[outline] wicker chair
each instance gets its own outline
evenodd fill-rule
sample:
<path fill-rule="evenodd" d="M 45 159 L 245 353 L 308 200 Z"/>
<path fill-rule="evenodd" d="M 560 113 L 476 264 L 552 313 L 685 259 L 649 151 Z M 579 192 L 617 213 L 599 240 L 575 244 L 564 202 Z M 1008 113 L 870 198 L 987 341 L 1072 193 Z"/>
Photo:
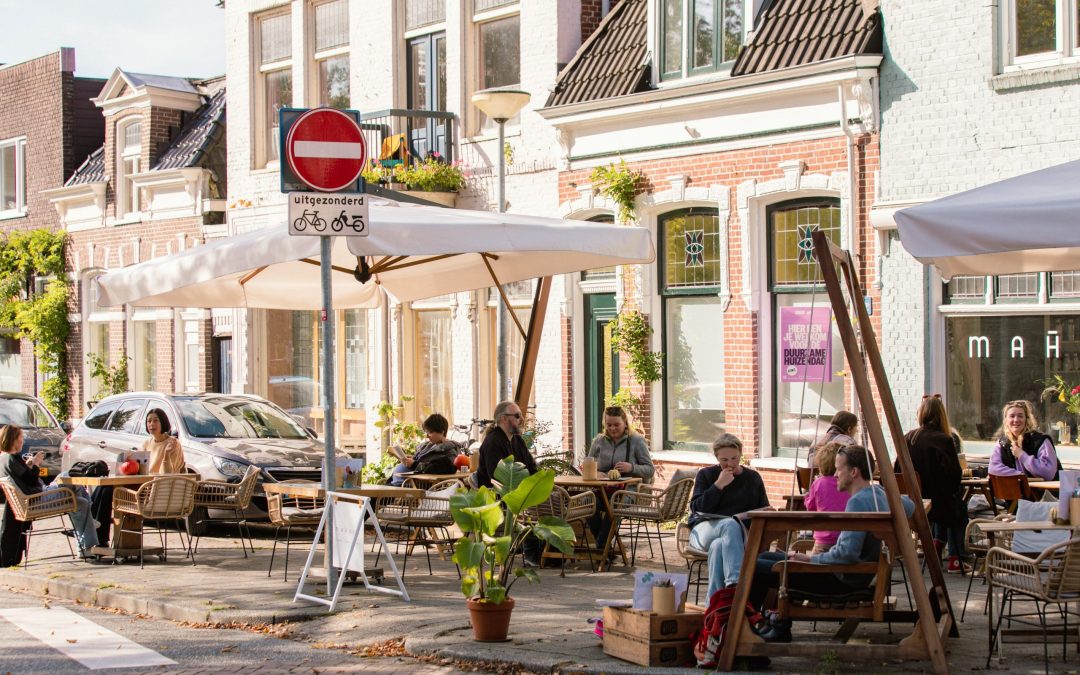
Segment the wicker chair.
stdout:
<path fill-rule="evenodd" d="M 115 488 L 113 496 L 113 513 L 137 517 L 123 520 L 138 522 L 138 529 L 133 529 L 131 522 L 121 522 L 119 532 L 138 536 L 140 540 L 140 568 L 144 565 L 144 548 L 141 542 L 145 529 L 145 520 L 154 520 L 163 549 L 160 559 L 166 562 L 168 546 L 168 530 L 162 525 L 162 521 L 174 521 L 183 547 L 184 537 L 180 522 L 190 515 L 194 507 L 194 498 L 196 483 L 194 476 L 162 476 L 145 483 L 136 491 L 121 487 Z M 189 537 L 185 549 L 195 565 L 195 560 Z"/>
<path fill-rule="evenodd" d="M 632 531 L 631 540 L 631 565 L 636 561 L 636 550 L 641 528 L 645 528 L 647 537 L 651 536 L 648 532 L 648 523 L 655 524 L 657 541 L 661 541 L 660 548 L 665 571 L 667 571 L 666 558 L 662 544 L 661 523 L 677 523 L 686 514 L 694 486 L 694 479 L 686 478 L 673 483 L 663 490 L 647 486 L 641 486 L 636 490 L 621 490 L 614 493 L 611 498 L 612 511 L 616 522 L 612 527 L 618 527 L 623 520 L 639 526 Z"/>
<path fill-rule="evenodd" d="M 299 497 L 275 493 L 267 494 L 267 507 L 270 523 L 275 526 L 273 547 L 267 575 L 271 576 L 281 528 L 286 528 L 284 575 L 283 580 L 287 582 L 289 555 L 291 540 L 291 531 L 293 527 L 313 528 L 318 526 L 323 516 L 324 500 L 319 498 L 309 497 Z"/>
<path fill-rule="evenodd" d="M 7 480 L 0 480 L 1 487 L 8 507 L 16 520 L 28 525 L 22 533 L 25 540 L 24 570 L 29 563 L 30 540 L 34 531 L 32 523 L 54 517 L 61 517 L 61 527 L 38 530 L 38 534 L 64 532 L 63 516 L 68 515 L 70 527 L 70 514 L 78 510 L 74 492 L 68 488 L 60 488 L 41 493 L 30 495 L 25 494 L 15 485 Z M 70 540 L 66 538 L 71 556 L 75 559 L 75 553 Z"/>
<path fill-rule="evenodd" d="M 1011 546 L 1011 532 L 999 533 L 994 540 L 981 528 L 981 524 L 1015 520 L 1014 516 L 1007 514 L 1002 514 L 992 520 L 983 518 L 970 520 L 965 530 L 965 549 L 972 558 L 974 563 L 972 573 L 968 575 L 969 579 L 960 621 L 963 622 L 966 614 L 966 609 L 975 577 L 981 574 L 986 583 L 985 567 L 988 552 L 995 540 L 997 544 L 1007 548 Z"/>
<path fill-rule="evenodd" d="M 708 582 L 707 571 L 703 577 L 703 573 L 708 557 L 708 553 L 692 547 L 689 542 L 691 530 L 690 526 L 685 522 L 680 522 L 676 529 L 676 539 L 677 551 L 687 564 L 690 581 L 695 587 L 695 604 L 699 602 L 701 582 Z"/>
<path fill-rule="evenodd" d="M 1074 538 L 1047 548 L 1034 559 L 998 546 L 992 547 L 987 554 L 988 604 L 992 604 L 995 587 L 1002 590 L 1000 610 L 990 635 L 990 643 L 986 665 L 988 669 L 996 645 L 1000 653 L 1002 642 L 999 638 L 1002 621 L 1008 615 L 1008 620 L 1040 629 L 1043 638 L 1044 666 L 1048 673 L 1048 644 L 1047 605 L 1057 605 L 1065 624 L 1051 627 L 1055 629 L 1052 634 L 1062 636 L 1063 660 L 1066 655 L 1070 633 L 1076 634 L 1075 624 L 1070 628 L 1068 620 L 1069 604 L 1080 599 L 1080 538 Z M 1013 605 L 1016 599 L 1026 599 L 1034 602 L 1039 623 L 1035 623 L 1030 612 L 1013 613 Z M 990 619 L 993 623 L 993 610 L 991 606 Z"/>
<path fill-rule="evenodd" d="M 237 526 L 243 553 L 246 559 L 248 548 L 255 553 L 250 531 L 247 527 L 247 520 L 243 518 L 244 511 L 249 507 L 261 470 L 253 465 L 248 467 L 247 471 L 239 483 L 232 483 L 210 480 L 197 482 L 195 497 L 195 509 L 232 511 L 233 516 L 232 520 Z M 201 533 L 203 523 L 213 520 L 209 516 L 195 524 L 195 530 Z M 201 534 L 195 537 L 194 551 L 197 552 Z"/>
<path fill-rule="evenodd" d="M 589 554 L 590 567 L 595 571 L 591 549 L 588 545 L 588 521 L 596 512 L 596 495 L 591 491 L 582 492 L 572 495 L 562 487 L 555 485 L 548 500 L 528 510 L 529 519 L 538 519 L 545 516 L 560 518 L 573 528 L 580 527 L 581 533 L 581 541 Z M 565 562 L 567 558 L 573 558 L 574 554 L 565 554 L 545 543 L 540 559 L 556 559 L 560 561 L 560 576 L 565 577 Z"/>
<path fill-rule="evenodd" d="M 445 547 L 452 552 L 454 540 L 449 530 L 454 523 L 450 510 L 450 497 L 456 490 L 463 489 L 463 484 L 459 478 L 448 478 L 428 487 L 423 498 L 403 497 L 380 500 L 376 507 L 376 515 L 381 525 L 405 534 L 403 539 L 405 546 L 404 560 L 401 569 L 402 579 L 406 573 L 408 558 L 417 544 L 423 545 L 430 575 L 432 571 L 429 545 Z"/>

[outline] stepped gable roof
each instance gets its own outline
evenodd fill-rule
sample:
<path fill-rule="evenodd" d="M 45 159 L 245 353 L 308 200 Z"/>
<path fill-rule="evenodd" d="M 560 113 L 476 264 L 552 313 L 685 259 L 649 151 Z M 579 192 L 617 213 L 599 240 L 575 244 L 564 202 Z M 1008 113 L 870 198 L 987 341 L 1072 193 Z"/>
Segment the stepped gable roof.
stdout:
<path fill-rule="evenodd" d="M 879 0 L 774 0 L 758 17 L 758 29 L 749 43 L 741 50 L 731 71 L 732 76 L 766 72 L 847 56 L 882 53 L 882 32 Z"/>
<path fill-rule="evenodd" d="M 65 183 L 65 187 L 70 186 L 98 182 L 102 182 L 105 180 L 104 167 L 104 146 L 101 146 L 88 156 L 84 162 L 74 171 L 72 175 Z"/>
<path fill-rule="evenodd" d="M 204 152 L 218 136 L 225 123 L 225 89 L 221 87 L 181 130 L 176 139 L 160 157 L 153 170 L 162 170 L 197 166 Z"/>
<path fill-rule="evenodd" d="M 581 46 L 572 60 L 560 73 L 553 92 L 546 101 L 546 108 L 620 96 L 645 91 L 651 88 L 647 50 L 647 0 L 622 0 L 603 20 L 597 28 Z"/>

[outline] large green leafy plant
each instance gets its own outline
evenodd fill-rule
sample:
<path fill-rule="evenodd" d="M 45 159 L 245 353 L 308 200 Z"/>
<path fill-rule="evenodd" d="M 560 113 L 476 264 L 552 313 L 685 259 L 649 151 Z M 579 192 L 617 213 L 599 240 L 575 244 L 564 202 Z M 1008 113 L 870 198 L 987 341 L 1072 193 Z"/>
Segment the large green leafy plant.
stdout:
<path fill-rule="evenodd" d="M 548 501 L 554 486 L 555 471 L 546 469 L 530 475 L 524 465 L 507 457 L 497 467 L 494 473 L 495 489 L 482 487 L 453 495 L 450 499 L 451 516 L 465 535 L 457 541 L 453 559 L 462 570 L 462 592 L 468 598 L 498 604 L 505 601 L 514 582 L 523 576 L 531 582 L 539 581 L 539 575 L 533 569 L 513 568 L 513 553 L 530 533 L 564 553 L 572 553 L 575 536 L 573 528 L 560 518 L 542 515 L 539 519 L 521 518 L 527 510 Z"/>

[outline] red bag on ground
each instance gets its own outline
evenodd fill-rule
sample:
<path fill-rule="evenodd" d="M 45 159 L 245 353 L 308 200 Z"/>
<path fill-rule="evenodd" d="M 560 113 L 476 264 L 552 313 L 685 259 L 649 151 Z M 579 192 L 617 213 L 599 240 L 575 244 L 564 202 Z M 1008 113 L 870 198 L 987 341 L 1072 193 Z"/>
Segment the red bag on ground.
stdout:
<path fill-rule="evenodd" d="M 737 588 L 727 587 L 716 591 L 711 597 L 704 616 L 703 627 L 696 637 L 694 651 L 698 667 L 715 668 L 721 651 L 733 602 Z M 750 630 L 762 620 L 762 615 L 747 602 L 743 611 Z"/>

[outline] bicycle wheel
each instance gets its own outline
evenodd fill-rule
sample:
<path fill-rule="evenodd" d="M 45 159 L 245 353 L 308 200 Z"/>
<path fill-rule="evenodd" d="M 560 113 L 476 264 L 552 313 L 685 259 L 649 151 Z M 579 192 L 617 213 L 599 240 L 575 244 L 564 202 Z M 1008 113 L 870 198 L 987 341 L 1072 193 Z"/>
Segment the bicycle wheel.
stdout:
<path fill-rule="evenodd" d="M 293 226 L 296 231 L 305 231 L 307 224 L 307 220 L 303 216 L 294 220 Z"/>
<path fill-rule="evenodd" d="M 327 225 L 326 220 L 315 216 L 313 222 L 313 226 L 316 231 L 321 232 L 325 230 Z"/>
<path fill-rule="evenodd" d="M 344 221 L 339 217 L 334 217 L 331 222 L 331 229 L 336 232 L 342 231 L 344 227 Z"/>

